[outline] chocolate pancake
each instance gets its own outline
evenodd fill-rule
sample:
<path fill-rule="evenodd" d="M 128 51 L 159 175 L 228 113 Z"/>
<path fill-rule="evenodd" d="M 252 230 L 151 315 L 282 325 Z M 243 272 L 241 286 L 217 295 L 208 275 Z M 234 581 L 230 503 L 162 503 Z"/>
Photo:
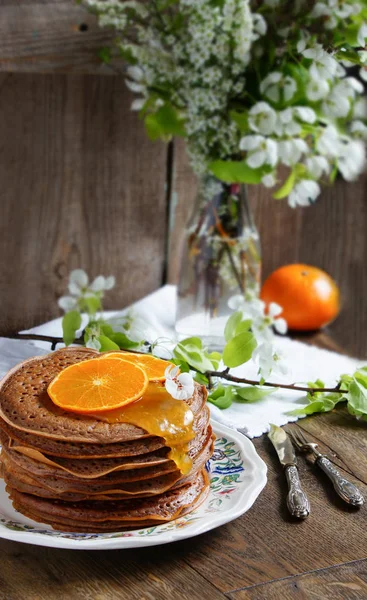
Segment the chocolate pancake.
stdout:
<path fill-rule="evenodd" d="M 139 529 L 147 527 L 155 526 L 166 523 L 166 520 L 150 519 L 135 521 L 124 521 L 123 525 L 120 523 L 117 530 L 116 521 L 106 521 L 93 524 L 87 521 L 74 521 L 70 519 L 59 517 L 57 521 L 47 522 L 56 530 L 69 532 L 92 533 L 101 533 L 123 531 L 134 529 Z M 201 503 L 205 500 L 209 491 L 208 485 L 203 490 L 192 505 L 183 509 L 176 517 L 181 517 L 199 507 Z M 13 501 L 13 505 L 18 506 L 17 510 L 29 518 L 40 523 L 44 523 L 42 515 L 32 512 L 23 506 L 17 505 L 17 501 Z"/>
<path fill-rule="evenodd" d="M 142 438 L 151 437 L 145 430 L 130 424 L 121 422 L 115 423 L 107 423 L 85 415 L 80 415 L 62 410 L 54 404 L 47 394 L 47 387 L 59 372 L 70 365 L 87 359 L 96 358 L 100 356 L 99 352 L 88 349 L 69 347 L 44 356 L 29 359 L 9 371 L 0 383 L 0 418 L 12 428 L 20 431 L 55 440 L 77 442 L 101 443 L 105 444 L 138 440 Z M 193 396 L 186 402 L 192 410 L 195 416 L 201 411 L 205 403 L 207 394 L 205 387 L 195 384 L 195 390 Z"/>
<path fill-rule="evenodd" d="M 74 460 L 69 463 L 64 459 L 62 469 L 56 462 L 47 464 L 40 462 L 4 445 L 0 457 L 6 465 L 14 471 L 21 469 L 33 477 L 45 480 L 48 478 L 83 483 L 87 486 L 95 482 L 102 483 L 133 481 L 138 481 L 151 478 L 173 472 L 178 470 L 175 463 L 167 458 L 147 455 L 143 464 L 127 463 L 112 468 L 115 460 L 120 461 L 122 459 L 102 459 L 90 461 L 85 459 L 79 460 Z M 208 430 L 209 437 L 204 447 L 193 457 L 193 463 L 191 471 L 195 470 L 210 458 L 212 451 L 211 426 Z"/>
<path fill-rule="evenodd" d="M 80 523 L 84 530 L 84 525 L 88 524 L 90 529 L 106 524 L 113 526 L 116 522 L 115 530 L 124 527 L 124 523 L 152 520 L 167 521 L 176 518 L 186 507 L 192 509 L 193 505 L 208 486 L 208 478 L 204 469 L 194 479 L 190 484 L 149 498 L 139 498 L 106 502 L 100 501 L 70 502 L 42 499 L 33 495 L 21 493 L 7 485 L 7 490 L 11 497 L 14 507 L 21 512 L 31 512 L 34 516 L 39 516 L 39 520 L 44 523 L 61 522 L 65 520 L 70 520 L 76 524 Z"/>

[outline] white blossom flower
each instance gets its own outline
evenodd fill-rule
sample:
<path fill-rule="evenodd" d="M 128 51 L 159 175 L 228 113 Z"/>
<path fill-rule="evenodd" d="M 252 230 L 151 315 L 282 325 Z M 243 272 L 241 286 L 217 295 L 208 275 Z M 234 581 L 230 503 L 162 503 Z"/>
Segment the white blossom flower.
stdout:
<path fill-rule="evenodd" d="M 260 37 L 266 34 L 267 30 L 267 23 L 263 16 L 259 13 L 255 13 L 252 18 L 253 20 L 253 40 L 257 40 Z"/>
<path fill-rule="evenodd" d="M 329 84 L 327 80 L 320 77 L 312 77 L 306 87 L 306 94 L 308 99 L 312 102 L 317 102 L 327 96 L 330 90 Z"/>
<path fill-rule="evenodd" d="M 68 285 L 69 295 L 61 297 L 58 301 L 60 308 L 66 312 L 77 309 L 79 307 L 79 303 L 91 297 L 102 298 L 105 291 L 112 289 L 115 284 L 115 277 L 111 276 L 110 277 L 98 276 L 90 283 L 87 273 L 82 269 L 75 269 L 70 273 Z"/>
<path fill-rule="evenodd" d="M 363 139 L 367 139 L 367 128 L 366 124 L 359 120 L 356 120 L 351 123 L 350 129 L 350 133 L 354 136 L 352 137 L 358 137 Z"/>
<path fill-rule="evenodd" d="M 127 70 L 128 76 L 132 79 L 139 82 L 143 80 L 144 78 L 144 72 L 142 68 L 138 66 L 134 65 L 135 66 L 129 66 Z"/>
<path fill-rule="evenodd" d="M 264 102 L 258 102 L 250 109 L 249 114 L 249 125 L 252 130 L 258 132 L 263 135 L 270 135 L 274 130 L 275 124 L 276 126 L 277 117 L 276 113 L 272 107 L 268 103 Z"/>
<path fill-rule="evenodd" d="M 359 76 L 363 81 L 367 82 L 367 71 L 366 67 L 362 67 L 359 72 Z"/>
<path fill-rule="evenodd" d="M 366 164 L 366 159 L 365 144 L 360 140 L 354 140 L 347 141 L 342 145 L 337 158 L 338 162 L 338 168 L 345 180 L 350 181 L 355 181 L 363 171 Z"/>
<path fill-rule="evenodd" d="M 315 44 L 312 48 L 308 48 L 302 52 L 303 56 L 314 61 L 311 67 L 310 71 L 312 76 L 316 79 L 323 78 L 327 79 L 332 78 L 340 71 L 340 65 L 329 53 L 324 50 L 320 44 Z"/>
<path fill-rule="evenodd" d="M 274 187 L 276 184 L 276 179 L 273 173 L 270 173 L 263 176 L 261 181 L 264 186 L 268 188 Z"/>
<path fill-rule="evenodd" d="M 321 191 L 319 184 L 315 181 L 306 179 L 302 179 L 302 180 L 298 182 L 290 193 L 288 199 L 288 203 L 293 209 L 297 206 L 308 206 L 313 203 L 314 203 Z"/>
<path fill-rule="evenodd" d="M 170 365 L 166 368 L 165 373 L 166 380 L 165 383 L 165 387 L 168 393 L 174 398 L 178 400 L 186 400 L 192 397 L 194 393 L 195 386 L 194 385 L 194 381 L 190 373 L 183 373 L 179 374 L 179 367 L 177 366 Z"/>
<path fill-rule="evenodd" d="M 143 107 L 146 101 L 146 99 L 144 98 L 137 98 L 133 100 L 130 107 L 132 111 L 140 111 Z"/>
<path fill-rule="evenodd" d="M 297 53 L 301 53 L 305 50 L 310 38 L 310 33 L 306 30 L 301 28 L 300 33 L 300 38 L 298 42 L 297 43 Z"/>
<path fill-rule="evenodd" d="M 328 156 L 335 157 L 338 155 L 340 146 L 340 140 L 338 132 L 335 126 L 330 124 L 324 130 L 320 136 L 316 144 L 317 149 L 320 154 L 324 154 Z"/>
<path fill-rule="evenodd" d="M 260 91 L 269 99 L 276 103 L 278 103 L 281 99 L 281 94 L 283 94 L 284 100 L 287 101 L 291 100 L 297 90 L 297 86 L 296 82 L 293 78 L 278 71 L 275 71 L 268 74 L 260 84 Z"/>
<path fill-rule="evenodd" d="M 277 144 L 274 140 L 258 135 L 249 135 L 241 139 L 240 144 L 240 149 L 247 151 L 246 163 L 252 168 L 257 168 L 265 164 L 275 166 L 278 157 Z"/>
<path fill-rule="evenodd" d="M 360 47 L 365 47 L 367 35 L 367 23 L 363 23 L 360 28 L 358 32 L 357 39 L 357 41 Z"/>
<path fill-rule="evenodd" d="M 278 150 L 279 160 L 289 167 L 295 164 L 300 161 L 302 155 L 309 152 L 309 146 L 303 139 L 297 138 L 291 139 L 278 141 Z"/>
<path fill-rule="evenodd" d="M 323 173 L 328 174 L 330 173 L 330 165 L 328 161 L 325 156 L 319 155 L 314 155 L 306 158 L 306 164 L 309 175 L 310 175 L 316 179 L 320 179 Z"/>
<path fill-rule="evenodd" d="M 272 343 L 268 342 L 264 342 L 255 348 L 252 357 L 259 365 L 259 371 L 264 380 L 267 380 L 271 374 L 286 374 L 288 370 L 285 363 L 283 355 L 279 350 L 275 350 Z"/>

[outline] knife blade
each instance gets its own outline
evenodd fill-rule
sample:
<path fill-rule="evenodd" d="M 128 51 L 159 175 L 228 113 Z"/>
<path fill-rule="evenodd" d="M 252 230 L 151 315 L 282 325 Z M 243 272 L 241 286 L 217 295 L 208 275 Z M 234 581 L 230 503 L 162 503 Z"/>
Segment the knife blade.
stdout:
<path fill-rule="evenodd" d="M 283 429 L 271 423 L 269 435 L 268 436 L 276 451 L 280 462 L 284 469 L 288 486 L 287 507 L 292 516 L 301 519 L 306 518 L 310 512 L 310 507 L 308 499 L 301 487 L 298 471 L 296 455 L 291 440 Z"/>

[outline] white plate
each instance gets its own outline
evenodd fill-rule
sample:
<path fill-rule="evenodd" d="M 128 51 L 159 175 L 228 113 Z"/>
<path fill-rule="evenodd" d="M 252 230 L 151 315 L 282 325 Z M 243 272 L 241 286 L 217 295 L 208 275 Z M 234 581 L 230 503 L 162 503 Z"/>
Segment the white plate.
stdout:
<path fill-rule="evenodd" d="M 217 437 L 214 455 L 207 464 L 211 479 L 210 493 L 206 501 L 194 512 L 166 524 L 127 532 L 94 534 L 72 533 L 55 531 L 49 526 L 36 523 L 14 510 L 6 492 L 4 482 L 0 482 L 0 538 L 48 547 L 91 550 L 131 548 L 158 545 L 193 537 L 236 519 L 250 508 L 266 484 L 267 467 L 256 451 L 251 441 L 243 435 L 220 424 L 213 422 L 212 426 Z"/>

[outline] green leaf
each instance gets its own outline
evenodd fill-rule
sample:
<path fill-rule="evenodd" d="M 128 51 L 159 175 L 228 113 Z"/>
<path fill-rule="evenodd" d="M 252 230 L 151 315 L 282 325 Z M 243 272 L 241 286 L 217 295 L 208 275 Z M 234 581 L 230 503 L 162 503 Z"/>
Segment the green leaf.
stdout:
<path fill-rule="evenodd" d="M 99 57 L 102 62 L 107 64 L 110 63 L 112 56 L 111 49 L 108 47 L 101 47 L 97 52 L 98 57 Z"/>
<path fill-rule="evenodd" d="M 154 141 L 160 138 L 166 138 L 172 136 L 185 136 L 184 120 L 179 115 L 177 111 L 170 104 L 166 104 L 160 108 L 159 108 L 157 112 L 148 114 L 145 118 L 145 124 L 148 136 L 153 141 Z"/>
<path fill-rule="evenodd" d="M 97 338 L 101 345 L 100 351 L 103 352 L 103 351 L 116 350 L 120 350 L 120 348 L 118 344 L 117 344 L 109 338 L 106 336 L 102 335 Z"/>
<path fill-rule="evenodd" d="M 186 347 L 187 346 L 194 346 L 199 349 L 201 350 L 202 348 L 202 340 L 198 337 L 189 337 L 191 338 L 186 338 L 180 342 L 180 344 Z"/>
<path fill-rule="evenodd" d="M 208 378 L 206 377 L 200 373 L 196 373 L 195 377 L 194 375 L 194 380 L 198 383 L 202 385 L 203 385 L 207 386 L 209 383 Z"/>
<path fill-rule="evenodd" d="M 282 187 L 278 189 L 274 194 L 273 192 L 273 198 L 276 199 L 282 199 L 288 196 L 292 190 L 296 181 L 296 171 L 294 170 L 293 169 L 289 176 L 286 180 Z"/>
<path fill-rule="evenodd" d="M 130 349 L 139 347 L 140 343 L 131 340 L 124 334 L 120 332 L 116 333 L 114 333 L 109 335 L 108 337 L 117 345 L 119 349 Z"/>
<path fill-rule="evenodd" d="M 82 310 L 85 310 L 88 314 L 93 315 L 95 315 L 97 311 L 101 309 L 101 301 L 99 297 L 95 296 L 91 296 L 89 297 L 84 297 L 82 300 Z"/>
<path fill-rule="evenodd" d="M 255 386 L 250 386 L 248 387 L 236 387 L 236 392 L 239 397 L 243 400 L 250 402 L 255 402 L 262 399 L 266 396 L 275 392 L 279 389 L 278 388 L 270 387 L 263 388 Z"/>
<path fill-rule="evenodd" d="M 67 346 L 74 342 L 77 330 L 81 327 L 82 321 L 81 314 L 77 311 L 70 311 L 64 315 L 62 320 L 63 338 L 65 345 Z"/>
<path fill-rule="evenodd" d="M 245 161 L 229 161 L 217 160 L 209 164 L 209 169 L 219 180 L 229 183 L 238 183 L 257 184 L 261 182 L 262 177 L 272 171 L 271 167 L 265 166 L 255 169 L 253 169 L 247 165 Z"/>
<path fill-rule="evenodd" d="M 302 416 L 300 415 L 310 415 L 316 413 L 326 412 L 330 411 L 335 407 L 335 403 L 331 401 L 326 402 L 325 400 L 316 400 L 302 408 L 287 412 L 288 415 Z"/>
<path fill-rule="evenodd" d="M 250 332 L 242 332 L 236 336 L 226 344 L 223 353 L 223 360 L 226 366 L 230 368 L 236 367 L 248 361 L 251 357 L 253 352 L 257 345 L 254 335 Z"/>
<path fill-rule="evenodd" d="M 246 320 L 244 320 L 239 323 L 236 329 L 235 334 L 237 335 L 240 333 L 245 332 L 250 330 L 252 326 L 252 320 L 250 319 Z"/>
<path fill-rule="evenodd" d="M 230 116 L 232 119 L 237 125 L 241 133 L 247 133 L 249 129 L 248 120 L 248 112 L 244 112 L 230 111 Z"/>
<path fill-rule="evenodd" d="M 310 415 L 316 413 L 321 413 L 328 412 L 334 409 L 337 403 L 345 400 L 344 394 L 338 393 L 334 393 L 324 394 L 321 392 L 314 395 L 314 399 L 310 401 L 308 405 L 287 413 L 289 415 Z"/>
<path fill-rule="evenodd" d="M 180 359 L 176 359 L 174 358 L 169 361 L 177 366 L 179 366 L 180 370 L 181 373 L 185 373 L 190 372 L 190 368 L 188 364 L 184 361 Z"/>
<path fill-rule="evenodd" d="M 237 326 L 239 325 L 242 319 L 242 313 L 241 311 L 237 311 L 232 314 L 227 321 L 225 326 L 224 333 L 224 337 L 226 342 L 229 342 L 235 335 Z"/>
<path fill-rule="evenodd" d="M 174 349 L 173 354 L 175 358 L 182 360 L 186 362 L 192 367 L 202 373 L 213 370 L 213 366 L 211 361 L 206 357 L 204 352 L 200 350 L 194 345 L 186 345 L 186 346 L 179 342 Z"/>
<path fill-rule="evenodd" d="M 208 401 L 216 406 L 221 409 L 225 409 L 229 407 L 232 403 L 234 399 L 234 394 L 231 386 L 224 386 L 219 384 L 215 390 L 211 392 L 208 396 Z"/>
<path fill-rule="evenodd" d="M 211 361 L 213 368 L 213 370 L 217 370 L 222 359 L 222 355 L 218 352 L 212 351 L 214 352 L 209 353 L 205 352 L 205 356 Z"/>
<path fill-rule="evenodd" d="M 114 334 L 114 330 L 113 329 L 109 324 L 102 322 L 100 322 L 99 325 L 101 333 L 106 336 L 109 337 Z"/>
<path fill-rule="evenodd" d="M 367 420 L 367 388 L 361 383 L 355 379 L 349 386 L 349 391 L 346 395 L 348 402 L 348 411 L 352 414 L 358 417 L 362 417 Z"/>

